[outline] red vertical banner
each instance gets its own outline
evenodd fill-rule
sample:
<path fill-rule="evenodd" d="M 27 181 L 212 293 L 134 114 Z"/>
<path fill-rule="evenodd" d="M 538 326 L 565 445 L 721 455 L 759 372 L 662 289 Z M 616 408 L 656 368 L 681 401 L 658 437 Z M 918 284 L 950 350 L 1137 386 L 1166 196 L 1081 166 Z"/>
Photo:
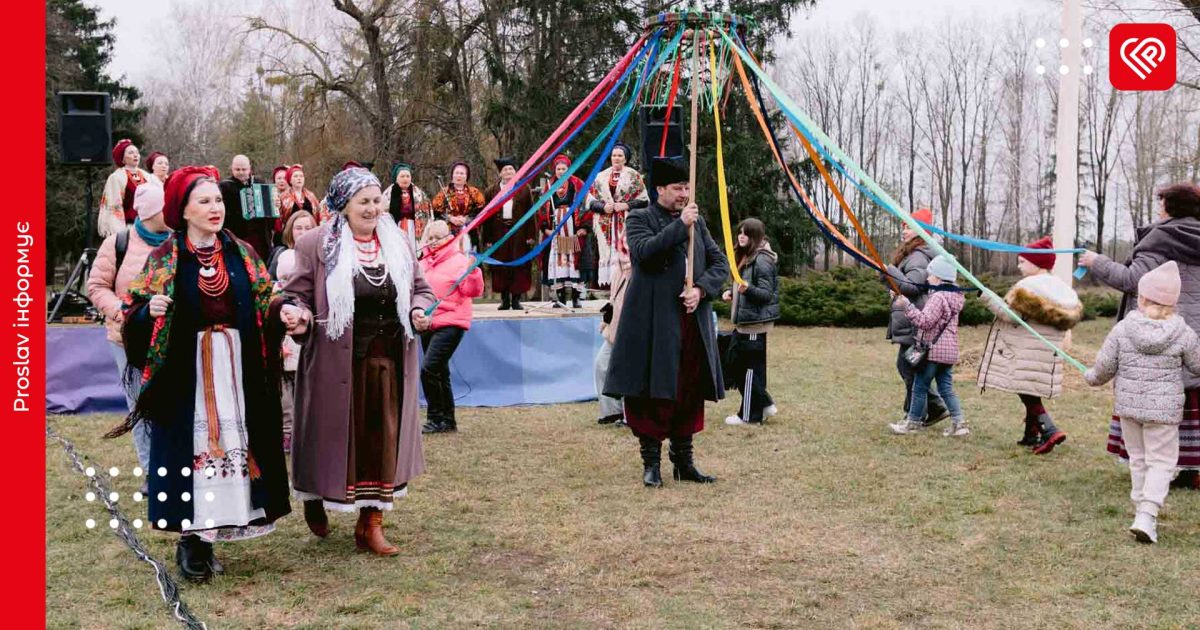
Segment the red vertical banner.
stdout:
<path fill-rule="evenodd" d="M 8 65 L 9 80 L 5 92 L 6 150 L 0 153 L 2 173 L 23 173 L 22 194 L 13 196 L 0 217 L 0 309 L 5 320 L 0 348 L 2 371 L 4 424 L 8 445 L 7 483 L 12 495 L 1 533 L 11 562 L 7 575 L 5 600 L 11 602 L 7 626 L 24 628 L 45 626 L 45 325 L 46 309 L 45 186 L 45 136 L 45 6 L 44 2 L 16 2 L 7 7 L 7 35 L 4 40 L 5 58 L 20 61 Z"/>

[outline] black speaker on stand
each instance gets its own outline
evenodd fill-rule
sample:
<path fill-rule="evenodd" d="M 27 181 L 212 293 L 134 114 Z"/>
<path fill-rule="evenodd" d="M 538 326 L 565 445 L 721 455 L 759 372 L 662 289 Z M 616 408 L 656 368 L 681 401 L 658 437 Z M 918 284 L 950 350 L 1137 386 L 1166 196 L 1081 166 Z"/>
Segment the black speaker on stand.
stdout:
<path fill-rule="evenodd" d="M 667 107 L 653 106 L 641 106 L 639 113 L 639 122 L 642 141 L 642 166 L 648 192 L 651 202 L 656 201 L 657 195 L 655 184 L 652 180 L 652 167 L 653 159 L 660 156 L 664 131 L 666 135 L 666 145 L 662 157 L 682 156 L 683 152 L 682 128 L 681 123 L 682 109 L 680 105 L 673 105 L 668 113 Z"/>
<path fill-rule="evenodd" d="M 96 226 L 93 187 L 95 168 L 110 162 L 112 148 L 111 95 L 101 92 L 59 92 L 57 96 L 59 107 L 59 137 L 60 163 L 64 165 L 85 167 L 85 248 L 72 270 L 63 289 L 50 298 L 54 305 L 47 317 L 47 322 L 55 321 L 68 297 L 74 306 L 88 308 L 90 303 L 82 290 L 96 254 L 94 239 Z"/>

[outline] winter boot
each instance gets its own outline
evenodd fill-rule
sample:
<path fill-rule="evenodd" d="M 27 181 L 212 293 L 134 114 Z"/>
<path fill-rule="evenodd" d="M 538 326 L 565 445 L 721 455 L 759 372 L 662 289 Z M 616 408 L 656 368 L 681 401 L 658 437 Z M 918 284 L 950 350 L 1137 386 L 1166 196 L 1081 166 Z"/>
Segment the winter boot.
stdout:
<path fill-rule="evenodd" d="M 514 293 L 511 296 L 511 310 L 523 310 L 523 307 L 520 301 L 521 295 Z"/>
<path fill-rule="evenodd" d="M 1039 426 L 1036 418 L 1032 418 L 1026 417 L 1024 421 L 1025 425 L 1024 432 L 1022 439 L 1017 442 L 1018 445 L 1029 447 L 1036 446 L 1040 443 L 1041 436 Z"/>
<path fill-rule="evenodd" d="M 197 583 L 209 581 L 213 573 L 210 565 L 210 560 L 212 556 L 212 545 L 202 540 L 197 535 L 184 535 L 178 540 L 176 552 L 176 562 L 183 577 L 189 581 Z"/>
<path fill-rule="evenodd" d="M 567 297 L 566 298 L 567 293 L 565 288 L 556 290 L 556 301 L 553 306 L 555 308 L 563 308 L 565 305 Z"/>
<path fill-rule="evenodd" d="M 329 533 L 329 523 L 327 515 L 323 506 L 323 500 L 319 499 L 313 500 L 305 500 L 303 503 L 305 520 L 311 532 L 319 538 L 326 538 Z"/>
<path fill-rule="evenodd" d="M 355 530 L 355 540 L 357 548 L 361 550 L 368 550 L 378 555 L 385 556 L 393 556 L 399 554 L 399 548 L 393 545 L 384 537 L 382 529 L 382 511 L 377 508 L 368 508 L 360 509 L 359 517 Z"/>
<path fill-rule="evenodd" d="M 717 479 L 712 476 L 705 475 L 695 467 L 693 457 L 693 436 L 689 436 L 670 439 L 669 456 L 674 466 L 673 478 L 678 481 L 689 481 L 699 483 L 714 483 Z"/>
<path fill-rule="evenodd" d="M 572 301 L 571 306 L 575 309 L 581 309 L 582 305 L 580 299 L 580 291 L 577 289 L 572 289 L 571 292 Z"/>
<path fill-rule="evenodd" d="M 640 451 L 644 467 L 643 482 L 645 487 L 650 487 L 657 488 L 663 485 L 660 466 L 661 460 L 661 442 L 652 438 L 638 435 L 641 447 Z"/>
<path fill-rule="evenodd" d="M 1038 416 L 1037 421 L 1040 427 L 1041 437 L 1038 445 L 1034 447 L 1033 453 L 1039 455 L 1049 453 L 1058 445 L 1066 441 L 1068 435 L 1056 427 L 1052 419 L 1048 413 L 1043 412 Z"/>
<path fill-rule="evenodd" d="M 503 311 L 511 310 L 512 309 L 510 298 L 508 293 L 505 292 L 500 295 L 502 295 L 501 304 L 498 310 Z"/>

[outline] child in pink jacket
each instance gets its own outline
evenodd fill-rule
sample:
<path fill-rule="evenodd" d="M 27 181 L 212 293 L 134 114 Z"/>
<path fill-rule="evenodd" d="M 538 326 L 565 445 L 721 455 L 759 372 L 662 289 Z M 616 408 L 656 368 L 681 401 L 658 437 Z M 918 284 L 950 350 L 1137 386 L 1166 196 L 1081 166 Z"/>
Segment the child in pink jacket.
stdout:
<path fill-rule="evenodd" d="M 426 226 L 422 236 L 423 257 L 420 262 L 425 279 L 434 293 L 441 301 L 433 314 L 430 330 L 422 334 L 424 356 L 421 375 L 422 386 L 427 404 L 427 421 L 423 428 L 424 433 L 456 432 L 455 405 L 448 363 L 471 324 L 473 299 L 482 295 L 484 287 L 481 269 L 475 268 L 456 288 L 452 288 L 470 266 L 471 260 L 457 247 L 446 247 L 451 235 L 446 221 L 433 221 Z"/>

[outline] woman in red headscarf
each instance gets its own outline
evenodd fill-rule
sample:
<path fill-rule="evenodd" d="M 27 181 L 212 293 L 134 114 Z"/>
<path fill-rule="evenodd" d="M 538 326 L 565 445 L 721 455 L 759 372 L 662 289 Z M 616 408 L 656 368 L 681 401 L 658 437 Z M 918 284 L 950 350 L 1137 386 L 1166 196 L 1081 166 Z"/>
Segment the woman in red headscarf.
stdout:
<path fill-rule="evenodd" d="M 150 180 L 151 174 L 139 167 L 140 155 L 138 148 L 128 139 L 122 139 L 116 143 L 112 152 L 112 159 L 117 169 L 107 178 L 101 197 L 97 222 L 97 231 L 101 238 L 123 231 L 137 218 L 137 213 L 133 206 L 133 199 L 136 188 Z"/>
<path fill-rule="evenodd" d="M 320 223 L 327 219 L 328 215 L 322 211 L 322 206 L 315 194 L 305 187 L 305 174 L 302 165 L 296 164 L 286 169 L 285 179 L 289 187 L 281 196 L 280 215 L 280 223 L 286 223 L 292 212 L 296 210 L 304 210 L 310 212 Z"/>
<path fill-rule="evenodd" d="M 150 425 L 149 522 L 156 529 L 181 533 L 175 559 L 185 579 L 203 582 L 224 569 L 213 555 L 213 543 L 256 537 L 273 531 L 273 522 L 290 511 L 288 482 L 282 447 L 278 346 L 285 331 L 281 299 L 273 299 L 273 285 L 265 267 L 250 246 L 223 229 L 225 214 L 216 168 L 190 166 L 174 171 L 165 185 L 163 218 L 176 232 L 150 253 L 143 271 L 130 285 L 124 312 L 123 340 L 129 363 L 141 369 L 143 380 L 137 403 L 125 422 L 107 434 L 114 438 L 144 421 Z M 294 319 L 285 326 L 298 335 L 304 325 Z"/>
<path fill-rule="evenodd" d="M 168 156 L 164 153 L 156 151 L 150 154 L 146 160 L 145 164 L 147 169 L 161 185 L 165 185 L 169 172 L 170 164 Z"/>
<path fill-rule="evenodd" d="M 582 211 L 582 207 L 576 209 L 576 213 L 568 218 L 571 207 L 579 196 L 586 193 L 583 182 L 572 174 L 553 194 L 549 200 L 538 212 L 539 229 L 544 239 L 555 234 L 542 259 L 542 283 L 555 290 L 557 298 L 555 307 L 565 304 L 570 292 L 572 308 L 581 308 L 580 295 L 586 287 L 581 283 L 580 260 L 586 240 L 591 230 L 591 213 Z M 571 166 L 571 160 L 565 155 L 558 155 L 553 162 L 555 175 L 552 181 L 558 181 Z M 555 233 L 555 228 L 566 219 L 561 230 Z"/>

